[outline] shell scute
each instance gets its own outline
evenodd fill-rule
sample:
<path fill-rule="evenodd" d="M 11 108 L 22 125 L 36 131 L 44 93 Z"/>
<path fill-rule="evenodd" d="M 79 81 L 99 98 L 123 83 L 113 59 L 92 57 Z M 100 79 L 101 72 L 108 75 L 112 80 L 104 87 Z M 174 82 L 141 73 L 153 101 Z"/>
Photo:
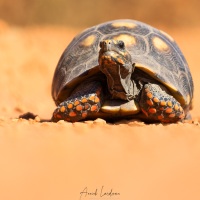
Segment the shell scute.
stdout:
<path fill-rule="evenodd" d="M 96 68 L 98 66 L 99 44 L 101 40 L 106 39 L 112 39 L 112 38 L 124 40 L 128 50 L 131 55 L 133 64 L 135 62 L 135 67 L 143 71 L 159 81 L 167 87 L 181 104 L 186 107 L 190 104 L 193 97 L 193 80 L 186 60 L 178 46 L 175 42 L 173 38 L 164 32 L 154 28 L 144 23 L 133 20 L 114 20 L 87 29 L 75 37 L 65 50 L 60 59 L 54 74 L 52 86 L 52 95 L 56 103 L 61 101 L 69 95 L 71 90 L 81 81 L 90 76 L 98 71 Z M 62 94 L 68 90 L 67 94 Z"/>

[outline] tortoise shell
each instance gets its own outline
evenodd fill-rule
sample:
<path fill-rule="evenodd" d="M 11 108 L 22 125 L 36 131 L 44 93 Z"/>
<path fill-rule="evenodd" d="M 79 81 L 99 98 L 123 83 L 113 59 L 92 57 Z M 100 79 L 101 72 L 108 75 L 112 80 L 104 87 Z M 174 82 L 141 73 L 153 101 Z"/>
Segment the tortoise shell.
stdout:
<path fill-rule="evenodd" d="M 77 84 L 99 72 L 98 65 L 98 59 L 100 47 L 99 48 L 100 41 L 107 39 L 123 40 L 132 58 L 133 63 L 135 63 L 135 67 L 145 72 L 168 88 L 172 94 L 180 103 L 186 109 L 191 103 L 193 96 L 193 80 L 186 60 L 173 38 L 164 32 L 154 28 L 144 23 L 133 20 L 114 20 L 89 28 L 76 36 L 64 51 L 59 61 L 55 71 L 52 86 L 52 95 L 54 100 L 57 105 L 68 97 Z"/>

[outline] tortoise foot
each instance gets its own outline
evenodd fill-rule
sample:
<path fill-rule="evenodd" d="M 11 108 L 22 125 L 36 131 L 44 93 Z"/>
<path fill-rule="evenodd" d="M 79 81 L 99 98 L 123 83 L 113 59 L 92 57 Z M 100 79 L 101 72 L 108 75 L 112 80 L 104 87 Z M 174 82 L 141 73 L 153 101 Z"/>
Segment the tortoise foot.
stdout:
<path fill-rule="evenodd" d="M 185 114 L 183 109 L 180 104 L 174 97 L 170 95 L 158 85 L 156 84 L 152 84 L 148 83 L 150 84 L 145 84 L 142 92 L 141 97 L 140 104 L 142 112 L 151 120 L 154 121 L 159 121 L 165 123 L 177 122 L 185 118 Z"/>
<path fill-rule="evenodd" d="M 102 89 L 101 84 L 98 82 L 93 82 L 91 83 L 87 83 L 81 84 L 71 96 L 70 98 L 63 102 L 59 104 L 59 105 L 55 110 L 53 114 L 52 121 L 56 122 L 60 120 L 64 120 L 70 122 L 76 122 L 85 119 L 89 114 L 91 115 L 99 111 L 101 107 L 101 103 Z"/>

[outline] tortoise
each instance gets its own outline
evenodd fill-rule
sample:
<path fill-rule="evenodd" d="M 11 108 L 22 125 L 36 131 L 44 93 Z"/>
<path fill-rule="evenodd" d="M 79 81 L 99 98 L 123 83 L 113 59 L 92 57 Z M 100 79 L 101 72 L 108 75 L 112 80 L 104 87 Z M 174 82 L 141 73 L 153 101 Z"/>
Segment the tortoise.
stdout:
<path fill-rule="evenodd" d="M 92 27 L 85 30 L 76 36 L 64 51 L 56 67 L 52 84 L 52 96 L 57 106 L 52 117 L 52 121 L 56 122 L 62 120 L 73 122 L 84 120 L 100 118 L 107 120 L 130 119 L 137 119 L 152 123 L 158 122 L 165 123 L 173 123 L 191 118 L 190 111 L 192 107 L 193 91 L 193 80 L 186 60 L 173 38 L 166 33 L 142 22 L 128 19 L 109 21 Z"/>

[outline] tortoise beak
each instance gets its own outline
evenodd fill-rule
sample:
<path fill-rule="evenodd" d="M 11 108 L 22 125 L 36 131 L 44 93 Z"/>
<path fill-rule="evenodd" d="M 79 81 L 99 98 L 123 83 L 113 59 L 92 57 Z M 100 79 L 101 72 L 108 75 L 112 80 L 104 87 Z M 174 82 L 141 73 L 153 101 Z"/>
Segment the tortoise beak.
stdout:
<path fill-rule="evenodd" d="M 104 40 L 100 42 L 100 47 L 102 52 L 111 51 L 112 49 L 112 41 L 110 40 Z"/>

